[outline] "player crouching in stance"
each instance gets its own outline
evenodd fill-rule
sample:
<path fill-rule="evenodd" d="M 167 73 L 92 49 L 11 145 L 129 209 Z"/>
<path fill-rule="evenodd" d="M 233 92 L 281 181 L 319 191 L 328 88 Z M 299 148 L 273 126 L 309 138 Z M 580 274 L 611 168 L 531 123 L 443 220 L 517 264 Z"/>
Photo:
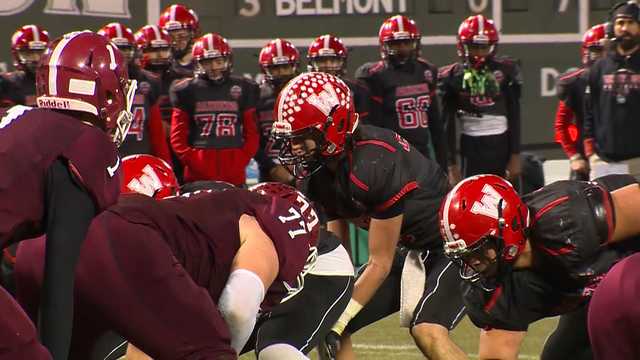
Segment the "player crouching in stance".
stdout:
<path fill-rule="evenodd" d="M 77 270 L 76 293 L 80 304 L 87 309 L 91 325 L 115 331 L 152 358 L 171 359 L 197 358 L 216 359 L 235 359 L 253 330 L 260 305 L 273 281 L 294 282 L 303 269 L 310 252 L 315 252 L 318 229 L 317 216 L 304 197 L 291 187 L 277 196 L 265 196 L 237 188 L 221 192 L 201 191 L 159 200 L 140 194 L 124 194 L 117 205 L 108 209 L 94 220 L 89 230 Z M 33 304 L 33 295 L 37 295 L 37 269 L 30 269 L 42 259 L 35 244 L 19 249 L 17 275 L 22 286 L 36 286 L 35 291 L 18 290 L 19 296 L 26 293 L 25 305 Z M 85 337 L 97 329 L 74 328 L 75 334 Z M 87 359 L 87 354 L 76 353 L 72 358 Z"/>
<path fill-rule="evenodd" d="M 401 309 L 403 326 L 411 328 L 412 335 L 423 353 L 431 359 L 465 359 L 465 354 L 450 340 L 448 333 L 465 314 L 459 290 L 461 280 L 455 268 L 444 254 L 438 228 L 438 209 L 449 188 L 446 176 L 435 162 L 427 159 L 404 139 L 390 130 L 358 124 L 358 118 L 349 87 L 341 79 L 326 73 L 311 72 L 302 74 L 290 81 L 280 93 L 274 111 L 278 117 L 271 131 L 282 144 L 280 162 L 290 167 L 293 175 L 304 180 L 305 193 L 326 211 L 329 230 L 345 240 L 346 221 L 369 229 L 369 261 L 356 282 L 351 300 L 328 336 L 329 348 L 334 356 L 339 340 L 343 347 L 337 357 L 350 356 L 349 334 Z M 398 243 L 411 251 L 399 250 Z M 399 294 L 402 287 L 402 305 Z"/>
<path fill-rule="evenodd" d="M 558 327 L 546 343 L 541 359 L 591 359 L 587 333 L 586 308 L 591 295 L 601 279 L 613 264 L 633 251 L 622 246 L 637 245 L 630 241 L 619 243 L 640 233 L 640 223 L 636 220 L 640 209 L 640 188 L 632 177 L 625 175 L 614 175 L 601 178 L 594 182 L 558 181 L 520 198 L 509 182 L 495 175 L 479 175 L 461 181 L 445 198 L 440 213 L 441 229 L 446 254 L 460 266 L 462 276 L 468 280 L 464 288 L 464 298 L 469 316 L 475 325 L 481 328 L 479 352 L 479 359 L 515 359 L 529 324 L 542 318 L 561 315 Z"/>

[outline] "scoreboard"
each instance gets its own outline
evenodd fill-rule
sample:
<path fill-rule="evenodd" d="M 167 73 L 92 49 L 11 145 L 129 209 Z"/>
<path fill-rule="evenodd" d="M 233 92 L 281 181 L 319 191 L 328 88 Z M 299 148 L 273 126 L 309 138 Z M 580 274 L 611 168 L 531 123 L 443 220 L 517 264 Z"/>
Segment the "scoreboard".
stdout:
<path fill-rule="evenodd" d="M 481 13 L 494 20 L 500 31 L 498 53 L 520 59 L 524 81 L 522 105 L 522 138 L 526 149 L 558 149 L 553 143 L 553 122 L 557 100 L 555 96 L 555 79 L 561 73 L 580 64 L 579 46 L 582 35 L 590 26 L 607 20 L 607 11 L 617 1 L 611 0 L 343 0 L 184 0 L 179 2 L 191 7 L 199 14 L 202 32 L 218 32 L 229 39 L 234 50 L 234 72 L 254 76 L 258 73 L 257 56 L 259 49 L 271 39 L 279 37 L 292 41 L 301 52 L 303 70 L 306 65 L 306 48 L 317 35 L 332 33 L 341 37 L 350 49 L 348 68 L 350 75 L 362 63 L 379 59 L 378 30 L 383 20 L 394 14 L 404 14 L 415 19 L 422 33 L 421 49 L 424 57 L 440 67 L 456 60 L 455 37 L 460 22 L 469 15 Z M 0 26 L 3 30 L 6 46 L 0 48 L 0 59 L 11 69 L 10 36 L 20 25 L 32 23 L 44 26 L 54 38 L 68 31 L 88 28 L 94 30 L 111 21 L 121 21 L 135 30 L 148 23 L 155 23 L 160 11 L 173 1 L 162 0 L 1 0 L 0 5 Z"/>

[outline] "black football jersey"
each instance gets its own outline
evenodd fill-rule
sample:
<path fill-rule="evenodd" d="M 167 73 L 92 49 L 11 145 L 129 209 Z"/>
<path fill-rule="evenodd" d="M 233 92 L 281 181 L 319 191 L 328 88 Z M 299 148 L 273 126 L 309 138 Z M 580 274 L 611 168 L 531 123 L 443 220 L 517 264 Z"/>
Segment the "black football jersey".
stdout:
<path fill-rule="evenodd" d="M 326 213 L 329 220 L 340 218 L 348 220 L 360 227 L 367 229 L 371 218 L 388 218 L 404 213 L 400 243 L 410 248 L 424 249 L 430 248 L 442 249 L 442 240 L 439 233 L 438 214 L 440 203 L 449 189 L 447 178 L 437 163 L 426 158 L 403 138 L 390 130 L 361 124 L 353 138 L 353 149 L 338 165 L 338 172 L 334 175 L 324 166 L 302 185 L 310 198 L 320 205 Z"/>
<path fill-rule="evenodd" d="M 178 108 L 190 115 L 192 120 L 190 124 L 189 135 L 189 144 L 195 148 L 211 148 L 215 149 L 236 148 L 241 148 L 244 142 L 243 131 L 243 118 L 246 111 L 255 109 L 255 97 L 257 93 L 255 82 L 241 77 L 230 76 L 222 83 L 215 83 L 205 78 L 199 77 L 183 79 L 174 83 L 170 91 L 171 101 L 174 107 Z"/>

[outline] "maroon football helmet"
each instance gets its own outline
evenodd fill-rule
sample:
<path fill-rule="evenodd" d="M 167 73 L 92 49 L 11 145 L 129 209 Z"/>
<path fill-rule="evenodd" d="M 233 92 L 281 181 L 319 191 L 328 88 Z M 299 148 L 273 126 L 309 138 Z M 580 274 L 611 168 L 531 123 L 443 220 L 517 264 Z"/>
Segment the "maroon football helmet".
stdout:
<path fill-rule="evenodd" d="M 124 140 L 132 120 L 131 106 L 137 86 L 136 80 L 129 80 L 126 61 L 117 47 L 104 37 L 90 31 L 69 33 L 55 40 L 42 58 L 36 74 L 37 107 L 90 113 L 98 119 L 94 124 L 107 132 L 118 146 Z"/>

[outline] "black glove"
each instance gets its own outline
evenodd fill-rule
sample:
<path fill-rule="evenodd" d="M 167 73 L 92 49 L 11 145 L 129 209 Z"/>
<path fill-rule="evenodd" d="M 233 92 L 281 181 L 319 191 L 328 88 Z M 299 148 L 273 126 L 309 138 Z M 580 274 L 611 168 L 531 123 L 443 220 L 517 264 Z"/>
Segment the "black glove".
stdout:
<path fill-rule="evenodd" d="M 334 331 L 330 331 L 326 336 L 324 342 L 322 342 L 318 348 L 320 354 L 320 358 L 324 360 L 335 360 L 337 354 L 340 349 L 340 336 Z"/>

